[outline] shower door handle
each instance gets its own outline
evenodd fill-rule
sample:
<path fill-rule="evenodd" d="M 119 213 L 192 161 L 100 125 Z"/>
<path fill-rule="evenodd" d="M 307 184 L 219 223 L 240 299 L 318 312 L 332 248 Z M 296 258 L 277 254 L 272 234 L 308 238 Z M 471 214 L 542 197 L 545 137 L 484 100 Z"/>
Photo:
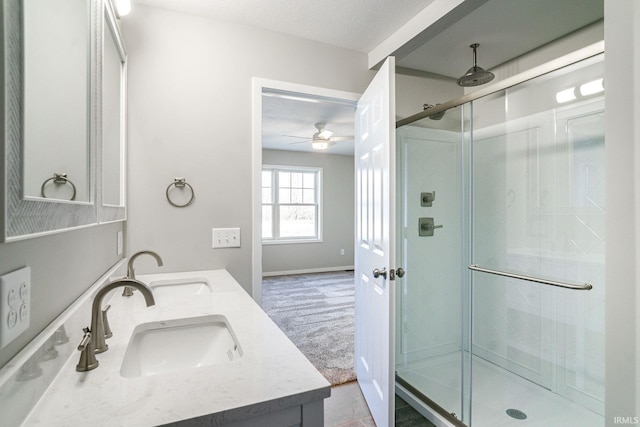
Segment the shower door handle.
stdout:
<path fill-rule="evenodd" d="M 381 276 L 385 279 L 387 279 L 387 274 L 389 273 L 390 277 L 390 280 L 395 280 L 396 276 L 400 278 L 402 278 L 405 274 L 405 270 L 401 268 L 399 268 L 395 270 L 391 269 L 389 272 L 386 271 L 386 267 L 381 270 L 377 269 L 374 269 L 372 273 L 374 278 L 378 278 Z"/>
<path fill-rule="evenodd" d="M 385 279 L 387 278 L 387 274 L 386 267 L 381 270 L 377 269 L 378 268 L 374 269 L 372 273 L 374 278 L 378 278 L 381 276 Z"/>

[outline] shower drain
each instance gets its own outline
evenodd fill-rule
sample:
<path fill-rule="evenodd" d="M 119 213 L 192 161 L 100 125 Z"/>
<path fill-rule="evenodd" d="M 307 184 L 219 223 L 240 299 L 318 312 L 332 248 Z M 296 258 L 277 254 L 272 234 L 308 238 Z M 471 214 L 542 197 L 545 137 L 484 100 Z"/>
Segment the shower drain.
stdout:
<path fill-rule="evenodd" d="M 508 409 L 509 410 L 506 410 L 507 415 L 508 415 L 513 418 L 520 420 L 523 420 L 527 418 L 527 415 L 523 412 L 517 409 Z"/>

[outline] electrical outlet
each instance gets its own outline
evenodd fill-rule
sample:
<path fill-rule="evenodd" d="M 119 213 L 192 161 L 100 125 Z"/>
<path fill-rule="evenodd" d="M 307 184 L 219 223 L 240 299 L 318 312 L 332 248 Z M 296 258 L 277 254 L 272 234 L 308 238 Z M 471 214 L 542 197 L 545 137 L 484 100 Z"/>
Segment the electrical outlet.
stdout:
<path fill-rule="evenodd" d="M 30 324 L 30 306 L 31 272 L 30 267 L 25 267 L 4 275 L 0 277 L 0 349 L 6 346 L 28 328 Z"/>
<path fill-rule="evenodd" d="M 212 248 L 223 248 L 240 247 L 240 228 L 212 228 Z"/>

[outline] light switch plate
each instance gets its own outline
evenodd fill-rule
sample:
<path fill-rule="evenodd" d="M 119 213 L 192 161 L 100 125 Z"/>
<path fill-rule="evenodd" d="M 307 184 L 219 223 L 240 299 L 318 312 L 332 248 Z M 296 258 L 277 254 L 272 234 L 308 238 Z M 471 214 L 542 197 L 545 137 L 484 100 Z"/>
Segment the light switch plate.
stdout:
<path fill-rule="evenodd" d="M 0 348 L 5 347 L 29 327 L 30 323 L 30 309 L 31 273 L 30 267 L 25 267 L 7 274 L 0 276 Z"/>
<path fill-rule="evenodd" d="M 212 228 L 212 248 L 223 248 L 240 247 L 240 228 Z"/>

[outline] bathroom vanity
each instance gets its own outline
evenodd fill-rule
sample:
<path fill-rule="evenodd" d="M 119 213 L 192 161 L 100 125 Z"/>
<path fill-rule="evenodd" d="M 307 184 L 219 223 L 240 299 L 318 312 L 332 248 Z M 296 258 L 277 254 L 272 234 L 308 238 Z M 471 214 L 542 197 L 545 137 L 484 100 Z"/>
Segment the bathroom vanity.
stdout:
<path fill-rule="evenodd" d="M 142 275 L 136 277 L 151 287 L 157 304 L 148 308 L 138 290 L 130 297 L 122 297 L 119 288 L 105 297 L 105 304 L 110 304 L 109 324 L 114 336 L 107 339 L 108 351 L 95 355 L 100 366 L 87 372 L 76 372 L 80 353 L 74 349 L 79 344 L 72 339 L 65 346 L 72 348 L 44 393 L 20 425 L 27 426 L 146 426 L 169 425 L 194 426 L 323 426 L 323 400 L 330 395 L 330 385 L 226 270 Z M 84 295 L 74 314 L 67 313 L 67 318 L 83 318 L 89 323 L 91 298 L 103 284 L 97 283 Z M 0 388 L 0 408 L 4 414 L 12 408 Z M 207 334 L 211 325 L 215 326 L 214 337 Z"/>

